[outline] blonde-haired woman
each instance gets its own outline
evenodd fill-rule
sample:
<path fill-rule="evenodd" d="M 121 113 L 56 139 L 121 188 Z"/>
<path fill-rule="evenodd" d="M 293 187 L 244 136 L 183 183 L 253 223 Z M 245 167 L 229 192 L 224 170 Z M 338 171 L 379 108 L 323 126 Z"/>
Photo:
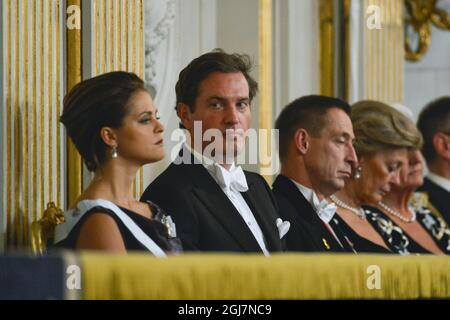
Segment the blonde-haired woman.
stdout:
<path fill-rule="evenodd" d="M 354 168 L 353 177 L 346 183 L 345 188 L 329 198 L 339 206 L 335 218 L 346 234 L 356 252 L 394 253 L 405 254 L 412 252 L 426 253 L 428 251 L 411 239 L 400 227 L 391 224 L 386 220 L 381 220 L 379 214 L 371 207 L 362 206 L 368 204 L 376 205 L 392 190 L 393 186 L 400 184 L 400 168 L 407 162 L 408 150 L 412 148 L 416 149 L 420 147 L 422 140 L 421 135 L 404 115 L 388 105 L 375 101 L 360 101 L 352 106 L 351 115 L 355 137 L 355 150 L 358 156 L 358 166 Z"/>
<path fill-rule="evenodd" d="M 413 206 L 411 201 L 415 190 L 423 184 L 423 172 L 424 164 L 422 156 L 419 150 L 415 149 L 408 151 L 408 161 L 402 167 L 400 171 L 400 183 L 393 186 L 392 190 L 374 207 L 365 208 L 370 212 L 372 219 L 381 233 L 387 235 L 390 228 L 401 228 L 408 237 L 410 241 L 414 241 L 428 252 L 439 255 L 450 253 L 450 230 L 444 219 L 432 213 L 432 210 L 425 204 L 418 202 Z"/>

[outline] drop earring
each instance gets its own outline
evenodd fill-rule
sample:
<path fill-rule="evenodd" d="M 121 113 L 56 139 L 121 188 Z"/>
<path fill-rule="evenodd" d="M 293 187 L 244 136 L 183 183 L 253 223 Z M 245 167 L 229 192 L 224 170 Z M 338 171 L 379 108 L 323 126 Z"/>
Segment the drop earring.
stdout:
<path fill-rule="evenodd" d="M 353 172 L 353 177 L 356 181 L 357 180 L 361 178 L 362 169 L 361 166 L 357 166 L 359 167 L 356 167 L 354 173 Z"/>
<path fill-rule="evenodd" d="M 111 155 L 112 159 L 116 159 L 118 156 L 117 148 L 115 145 L 112 149 Z"/>

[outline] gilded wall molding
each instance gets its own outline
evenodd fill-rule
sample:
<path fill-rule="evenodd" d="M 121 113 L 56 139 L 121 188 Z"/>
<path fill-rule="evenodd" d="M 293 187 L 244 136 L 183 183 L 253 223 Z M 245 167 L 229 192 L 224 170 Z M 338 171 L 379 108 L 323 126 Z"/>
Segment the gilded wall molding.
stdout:
<path fill-rule="evenodd" d="M 272 50 L 273 40 L 272 30 L 273 28 L 273 15 L 272 0 L 259 0 L 259 87 L 260 91 L 259 98 L 259 129 L 271 130 L 273 127 L 273 86 L 272 82 L 273 54 Z M 260 155 L 268 156 L 271 159 L 269 167 L 260 165 L 260 171 L 270 186 L 273 176 L 264 172 L 273 172 L 272 169 L 276 155 L 272 151 L 272 143 L 270 139 L 266 141 L 259 141 Z"/>
<path fill-rule="evenodd" d="M 403 0 L 363 0 L 359 1 L 351 1 L 350 8 L 350 32 L 352 36 L 350 42 L 349 98 L 351 103 L 363 99 L 372 99 L 390 102 L 403 102 L 404 80 L 404 50 L 403 43 L 404 39 L 403 18 Z"/>
<path fill-rule="evenodd" d="M 335 34 L 334 27 L 334 1 L 326 0 L 320 0 L 320 76 L 320 90 L 321 94 L 330 96 L 334 95 L 334 38 Z"/>
<path fill-rule="evenodd" d="M 67 29 L 67 64 L 66 68 L 67 76 L 67 93 L 78 83 L 82 80 L 82 33 L 80 29 Z M 67 138 L 67 197 L 68 207 L 72 206 L 82 191 L 82 181 L 83 177 L 82 174 L 83 166 L 81 157 L 73 144 L 69 138 Z M 81 0 L 67 0 L 67 7 L 75 5 L 82 9 L 82 5 Z"/>
<path fill-rule="evenodd" d="M 367 15 L 366 11 L 369 6 L 375 6 L 380 8 L 380 28 L 373 28 L 371 29 L 364 25 L 364 42 L 363 57 L 364 79 L 364 99 L 374 99 L 383 101 L 398 102 L 403 102 L 404 81 L 403 70 L 404 63 L 403 52 L 403 45 L 404 33 L 402 20 L 403 14 L 403 0 L 365 0 L 364 14 Z"/>

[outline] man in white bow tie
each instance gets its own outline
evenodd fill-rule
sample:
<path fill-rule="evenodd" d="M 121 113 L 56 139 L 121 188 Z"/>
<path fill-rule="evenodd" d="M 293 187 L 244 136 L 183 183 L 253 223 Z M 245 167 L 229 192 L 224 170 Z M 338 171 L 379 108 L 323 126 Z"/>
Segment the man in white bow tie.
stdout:
<path fill-rule="evenodd" d="M 283 109 L 276 122 L 276 127 L 279 131 L 279 154 L 281 162 L 281 173 L 276 179 L 273 185 L 273 191 L 277 201 L 281 218 L 291 221 L 291 229 L 286 238 L 287 250 L 292 251 L 323 251 L 352 252 L 351 244 L 333 217 L 336 210 L 336 205 L 326 202 L 326 198 L 344 187 L 345 181 L 349 178 L 357 160 L 353 144 L 354 137 L 352 124 L 349 116 L 350 106 L 342 100 L 324 96 L 313 95 L 300 98 L 292 102 Z"/>
<path fill-rule="evenodd" d="M 259 252 L 269 256 L 270 252 L 283 250 L 284 246 L 281 237 L 285 235 L 289 228 L 289 224 L 280 220 L 274 199 L 269 187 L 260 175 L 245 171 L 235 164 L 235 157 L 245 148 L 245 135 L 251 123 L 251 102 L 257 91 L 257 84 L 249 74 L 251 66 L 247 55 L 228 54 L 218 49 L 196 58 L 180 73 L 176 88 L 177 102 L 176 109 L 180 122 L 180 126 L 187 131 L 187 140 L 180 151 L 179 156 L 144 192 L 142 199 L 154 200 L 173 217 L 178 236 L 181 240 L 185 251 L 208 251 Z M 206 138 L 214 135 L 214 139 Z M 215 148 L 209 148 L 214 144 Z"/>
<path fill-rule="evenodd" d="M 428 174 L 424 181 L 424 183 L 419 190 L 426 193 L 430 202 L 442 215 L 444 219 L 450 226 L 450 96 L 445 96 L 431 102 L 421 111 L 418 120 L 417 125 L 423 136 L 424 140 L 424 144 L 422 148 L 422 152 L 428 167 Z"/>

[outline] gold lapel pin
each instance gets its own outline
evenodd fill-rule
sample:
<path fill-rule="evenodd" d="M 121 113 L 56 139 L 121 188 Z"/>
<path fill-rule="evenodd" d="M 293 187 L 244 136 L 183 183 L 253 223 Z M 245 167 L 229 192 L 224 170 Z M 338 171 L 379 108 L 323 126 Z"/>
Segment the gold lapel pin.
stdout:
<path fill-rule="evenodd" d="M 330 251 L 330 246 L 325 238 L 322 238 L 323 243 L 328 251 L 329 249 Z"/>

